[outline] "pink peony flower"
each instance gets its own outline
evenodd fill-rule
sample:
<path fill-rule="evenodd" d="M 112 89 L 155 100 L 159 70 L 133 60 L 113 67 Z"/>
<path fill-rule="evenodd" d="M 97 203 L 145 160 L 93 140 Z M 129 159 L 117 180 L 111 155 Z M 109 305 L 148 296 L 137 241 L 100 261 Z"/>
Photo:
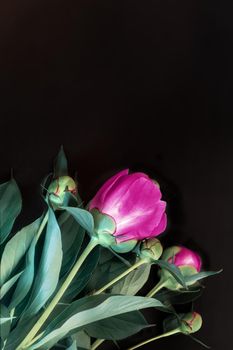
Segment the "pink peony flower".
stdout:
<path fill-rule="evenodd" d="M 198 272 L 200 272 L 202 264 L 202 262 L 200 256 L 195 252 L 185 247 L 181 246 L 176 246 L 174 247 L 168 248 L 168 250 L 171 250 L 169 255 L 165 257 L 165 261 L 166 260 L 170 263 L 172 263 L 178 267 L 187 266 L 193 267 Z M 164 254 L 167 254 L 166 250 Z"/>
<path fill-rule="evenodd" d="M 115 231 L 112 233 L 118 243 L 125 242 L 131 240 L 140 240 L 157 236 L 165 230 L 167 222 L 167 219 L 165 211 L 166 207 L 166 202 L 161 200 L 161 192 L 159 186 L 144 173 L 133 173 L 131 175 L 127 169 L 118 173 L 106 181 L 89 204 L 89 210 L 97 210 L 102 214 L 106 215 L 114 221 L 115 225 Z"/>

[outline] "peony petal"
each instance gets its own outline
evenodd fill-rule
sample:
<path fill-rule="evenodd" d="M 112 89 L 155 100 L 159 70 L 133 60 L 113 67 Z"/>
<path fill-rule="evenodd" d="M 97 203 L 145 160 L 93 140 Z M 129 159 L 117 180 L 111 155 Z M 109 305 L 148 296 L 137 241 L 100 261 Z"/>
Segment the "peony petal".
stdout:
<path fill-rule="evenodd" d="M 157 236 L 163 232 L 164 232 L 167 226 L 167 217 L 166 213 L 163 213 L 162 217 L 159 224 L 154 229 L 151 235 L 150 234 L 150 239 L 151 237 L 155 237 Z"/>
<path fill-rule="evenodd" d="M 118 223 L 122 221 L 122 219 L 128 221 L 128 217 L 134 217 L 143 214 L 148 214 L 148 212 L 154 212 L 156 203 L 159 199 L 161 197 L 161 193 L 158 187 L 144 174 L 138 173 L 127 176 L 127 179 L 123 178 L 121 180 L 121 184 L 120 188 L 113 192 L 112 196 L 108 197 L 105 206 L 105 212 L 113 216 Z"/>
<path fill-rule="evenodd" d="M 137 239 L 142 239 L 156 236 L 163 231 L 159 232 L 160 228 L 159 226 L 166 207 L 166 203 L 162 201 L 157 202 L 151 210 L 141 210 L 140 212 L 136 212 L 130 215 L 126 216 L 119 222 L 116 219 L 116 229 L 115 236 L 121 235 L 132 230 L 133 230 L 135 235 Z M 156 230 L 157 226 L 159 228 Z"/>
<path fill-rule="evenodd" d="M 188 265 L 186 266 L 191 266 L 195 267 L 198 272 L 201 270 L 202 261 L 201 260 L 200 256 L 196 253 L 189 249 L 182 246 L 180 252 L 175 255 L 174 260 L 174 264 L 179 267 L 179 266 L 183 266 Z"/>
<path fill-rule="evenodd" d="M 128 174 L 129 170 L 128 169 L 124 169 L 116 174 L 106 181 L 102 187 L 100 188 L 94 197 L 91 201 L 89 205 L 89 209 L 97 208 L 100 211 L 102 211 L 104 204 L 105 198 L 107 194 L 113 185 L 122 177 L 123 177 Z"/>
<path fill-rule="evenodd" d="M 131 188 L 132 186 L 135 182 L 136 181 L 140 179 L 145 179 L 148 181 L 149 179 L 147 175 L 143 173 L 135 173 L 125 176 L 123 176 L 116 181 L 109 191 L 106 197 L 105 196 L 104 212 L 110 215 L 115 217 L 114 214 L 118 212 L 118 209 L 122 204 L 123 203 L 127 204 L 128 197 L 131 197 L 132 193 Z"/>
<path fill-rule="evenodd" d="M 140 222 L 137 220 L 134 221 L 134 225 L 129 226 L 129 224 L 123 231 L 123 229 L 118 231 L 118 229 L 114 234 L 117 242 L 124 242 L 133 239 L 141 240 L 154 237 L 157 236 L 165 230 L 167 222 L 167 217 L 165 213 L 164 213 L 156 231 L 154 230 L 150 221 L 150 218 L 146 219 L 146 217 L 144 217 L 145 221 Z"/>

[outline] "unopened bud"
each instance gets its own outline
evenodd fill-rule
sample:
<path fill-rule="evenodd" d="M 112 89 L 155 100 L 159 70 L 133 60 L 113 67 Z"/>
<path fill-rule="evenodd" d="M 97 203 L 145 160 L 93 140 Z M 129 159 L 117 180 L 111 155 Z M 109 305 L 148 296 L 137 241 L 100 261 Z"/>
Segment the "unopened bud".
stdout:
<path fill-rule="evenodd" d="M 163 248 L 160 242 L 157 238 L 152 238 L 144 241 L 141 246 L 140 253 L 140 258 L 143 259 L 148 259 L 148 261 L 152 262 L 159 259 L 162 254 L 163 250 Z"/>
<path fill-rule="evenodd" d="M 69 192 L 75 195 L 77 192 L 77 186 L 75 182 L 71 177 L 67 176 L 61 176 L 53 181 L 50 185 L 48 189 L 49 196 L 49 200 L 52 205 L 56 207 L 62 206 L 64 203 L 65 195 Z"/>
<path fill-rule="evenodd" d="M 185 334 L 189 334 L 197 332 L 201 327 L 202 325 L 202 319 L 201 315 L 196 312 L 191 312 L 182 317 L 180 331 Z"/>

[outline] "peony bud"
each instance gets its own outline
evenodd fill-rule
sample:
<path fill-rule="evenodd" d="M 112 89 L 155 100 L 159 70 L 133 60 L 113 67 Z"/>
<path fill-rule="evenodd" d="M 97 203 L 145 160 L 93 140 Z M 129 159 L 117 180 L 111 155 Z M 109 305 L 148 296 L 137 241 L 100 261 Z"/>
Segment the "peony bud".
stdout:
<path fill-rule="evenodd" d="M 131 250 L 136 245 L 137 241 L 157 236 L 165 230 L 167 220 L 165 210 L 167 203 L 161 200 L 161 193 L 158 185 L 153 182 L 145 173 L 138 173 L 128 174 L 128 170 L 123 170 L 108 180 L 100 189 L 90 203 L 89 210 L 93 214 L 96 225 L 96 217 L 98 217 L 98 222 L 95 228 L 97 235 L 100 227 L 102 233 L 110 235 L 109 239 L 113 249 L 117 251 L 123 250 L 125 252 Z M 105 222 L 108 222 L 107 227 Z"/>
<path fill-rule="evenodd" d="M 53 181 L 48 188 L 49 198 L 50 203 L 55 207 L 63 206 L 66 193 L 69 192 L 75 195 L 77 192 L 77 186 L 75 182 L 71 177 L 67 176 L 61 176 Z"/>
<path fill-rule="evenodd" d="M 202 263 L 200 256 L 196 253 L 189 249 L 181 246 L 174 246 L 165 250 L 162 256 L 162 260 L 172 264 L 179 268 L 184 277 L 193 275 L 200 272 Z M 182 287 L 170 273 L 166 269 L 162 269 L 161 273 L 161 277 L 163 281 L 167 280 L 166 285 L 167 289 L 176 290 L 182 288 Z M 186 284 L 191 285 L 195 283 L 193 281 Z"/>
<path fill-rule="evenodd" d="M 152 239 L 145 240 L 142 244 L 140 249 L 140 253 L 139 255 L 141 259 L 148 259 L 148 262 L 152 262 L 159 259 L 162 254 L 163 250 L 163 248 L 160 242 L 157 238 L 150 238 Z"/>
<path fill-rule="evenodd" d="M 196 332 L 201 328 L 202 324 L 202 319 L 201 315 L 196 312 L 191 312 L 182 317 L 181 322 L 180 331 L 185 334 L 191 334 Z"/>

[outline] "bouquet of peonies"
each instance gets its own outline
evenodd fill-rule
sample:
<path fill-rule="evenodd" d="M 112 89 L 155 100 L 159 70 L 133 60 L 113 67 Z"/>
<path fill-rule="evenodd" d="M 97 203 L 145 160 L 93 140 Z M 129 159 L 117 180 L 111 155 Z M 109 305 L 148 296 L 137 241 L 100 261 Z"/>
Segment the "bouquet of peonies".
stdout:
<path fill-rule="evenodd" d="M 172 246 L 164 250 L 157 236 L 165 231 L 167 222 L 166 209 L 166 202 L 162 200 L 159 184 L 143 173 L 131 173 L 127 170 L 121 171 L 107 181 L 85 207 L 79 196 L 77 182 L 68 175 L 66 158 L 62 148 L 56 159 L 53 174 L 47 176 L 42 185 L 42 194 L 46 205 L 43 215 L 15 233 L 14 223 L 21 210 L 21 194 L 14 179 L 0 185 L 0 238 L 1 260 L 0 292 L 1 302 L 1 349 L 7 350 L 62 349 L 96 349 L 106 340 L 118 341 L 130 336 L 151 325 L 147 321 L 141 310 L 151 308 L 164 314 L 163 333 L 134 345 L 130 349 L 135 349 L 155 340 L 180 333 L 191 337 L 203 345 L 205 345 L 191 335 L 201 328 L 202 318 L 193 308 L 193 301 L 201 294 L 202 286 L 199 281 L 218 272 L 203 271 L 201 258 L 198 254 L 183 246 Z M 137 295 L 149 278 L 151 265 L 157 265 L 159 280 L 145 296 Z M 189 313 L 179 313 L 176 305 L 188 303 Z"/>

